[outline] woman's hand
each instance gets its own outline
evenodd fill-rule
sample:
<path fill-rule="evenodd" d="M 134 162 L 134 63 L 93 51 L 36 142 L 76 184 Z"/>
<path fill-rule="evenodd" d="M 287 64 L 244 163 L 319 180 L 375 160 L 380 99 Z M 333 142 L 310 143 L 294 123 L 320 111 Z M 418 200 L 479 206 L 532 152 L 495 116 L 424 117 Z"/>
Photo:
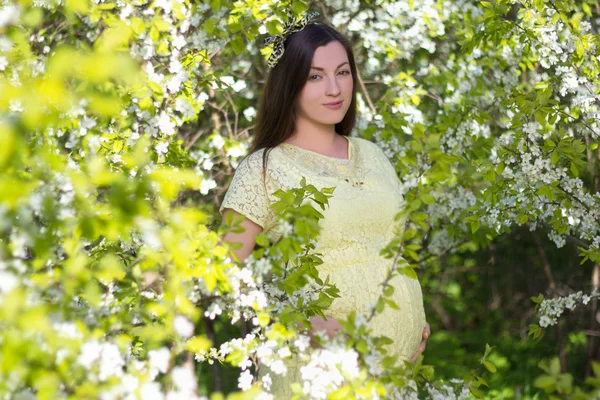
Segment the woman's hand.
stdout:
<path fill-rule="evenodd" d="M 431 333 L 430 327 L 428 323 L 426 323 L 426 325 L 422 333 L 422 340 L 419 345 L 417 350 L 410 360 L 411 364 L 412 363 L 418 359 L 419 355 L 423 353 L 425 351 L 426 347 L 426 341 L 430 335 Z"/>
<path fill-rule="evenodd" d="M 309 333 L 311 340 L 311 345 L 313 346 L 315 345 L 314 338 L 314 334 L 319 331 L 325 330 L 328 337 L 332 338 L 338 331 L 343 329 L 340 323 L 334 318 L 330 317 L 326 320 L 319 316 L 314 316 L 310 318 L 312 329 Z"/>

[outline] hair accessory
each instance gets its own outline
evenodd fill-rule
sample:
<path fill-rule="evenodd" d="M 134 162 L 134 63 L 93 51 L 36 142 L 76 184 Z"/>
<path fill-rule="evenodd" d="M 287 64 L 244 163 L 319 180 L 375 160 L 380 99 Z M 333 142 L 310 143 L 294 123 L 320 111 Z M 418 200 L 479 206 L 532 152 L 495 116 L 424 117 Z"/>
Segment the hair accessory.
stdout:
<path fill-rule="evenodd" d="M 288 21 L 284 25 L 283 33 L 277 35 L 266 37 L 263 48 L 273 43 L 273 50 L 267 61 L 267 65 L 271 68 L 274 68 L 277 63 L 284 53 L 284 43 L 286 39 L 290 34 L 301 30 L 316 16 L 320 14 L 317 11 L 311 12 L 297 19 L 294 16 L 293 11 L 289 10 L 287 11 Z"/>

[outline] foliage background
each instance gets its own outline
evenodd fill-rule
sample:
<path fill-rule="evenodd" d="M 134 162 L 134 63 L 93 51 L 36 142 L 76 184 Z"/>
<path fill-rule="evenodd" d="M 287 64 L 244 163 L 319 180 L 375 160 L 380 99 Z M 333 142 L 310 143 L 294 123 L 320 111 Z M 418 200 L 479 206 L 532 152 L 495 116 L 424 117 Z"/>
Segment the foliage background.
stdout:
<path fill-rule="evenodd" d="M 379 144 L 395 166 L 407 192 L 409 216 L 402 252 L 421 277 L 431 331 L 424 362 L 435 367 L 435 379 L 468 379 L 487 343 L 495 348 L 488 358 L 499 372 L 485 375 L 487 398 L 533 398 L 593 396 L 600 381 L 591 361 L 600 359 L 597 298 L 600 244 L 598 38 L 600 7 L 596 1 L 331 1 L 325 4 L 302 1 L 101 1 L 71 0 L 4 2 L 0 9 L 0 307 L 0 393 L 13 393 L 32 386 L 41 398 L 57 394 L 93 397 L 117 382 L 121 396 L 158 387 L 126 382 L 137 359 L 148 361 L 144 374 L 157 367 L 166 394 L 170 379 L 176 393 L 188 390 L 177 384 L 180 364 L 199 372 L 199 395 L 240 390 L 237 363 L 201 362 L 191 356 L 250 332 L 257 309 L 239 307 L 240 297 L 232 297 L 225 248 L 218 244 L 220 217 L 216 211 L 232 174 L 249 147 L 258 97 L 266 74 L 264 36 L 278 33 L 288 6 L 297 14 L 314 9 L 353 41 L 360 72 L 360 120 L 355 133 Z M 566 297 L 578 291 L 560 320 L 554 306 L 541 309 L 542 298 Z M 168 346 L 169 369 L 151 361 L 150 352 Z M 211 319 L 203 314 L 216 305 L 228 311 Z M 249 321 L 232 326 L 231 319 L 246 313 Z M 195 323 L 194 337 L 188 334 L 189 319 Z"/>

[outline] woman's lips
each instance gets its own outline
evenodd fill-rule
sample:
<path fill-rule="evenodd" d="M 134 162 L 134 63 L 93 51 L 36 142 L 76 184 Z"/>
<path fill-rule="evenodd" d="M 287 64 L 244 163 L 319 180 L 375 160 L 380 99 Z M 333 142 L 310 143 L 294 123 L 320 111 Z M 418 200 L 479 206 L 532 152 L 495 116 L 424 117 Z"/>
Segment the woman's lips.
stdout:
<path fill-rule="evenodd" d="M 335 103 L 325 104 L 325 106 L 331 109 L 338 109 L 342 106 L 343 102 L 344 101 L 342 101 Z"/>

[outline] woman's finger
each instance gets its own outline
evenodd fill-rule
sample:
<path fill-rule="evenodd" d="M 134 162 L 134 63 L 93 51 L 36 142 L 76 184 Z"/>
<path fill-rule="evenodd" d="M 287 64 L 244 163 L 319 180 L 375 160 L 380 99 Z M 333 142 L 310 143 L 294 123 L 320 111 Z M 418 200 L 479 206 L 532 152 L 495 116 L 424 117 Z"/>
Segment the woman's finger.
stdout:
<path fill-rule="evenodd" d="M 423 330 L 422 336 L 423 340 L 427 340 L 431 333 L 430 327 L 428 323 L 427 322 Z"/>
<path fill-rule="evenodd" d="M 420 345 L 419 343 L 419 349 L 418 347 L 419 353 L 422 353 L 424 350 L 426 345 L 426 341 L 421 341 Z"/>
<path fill-rule="evenodd" d="M 409 361 L 410 363 L 414 363 L 418 358 L 419 354 L 418 350 L 411 358 Z"/>
<path fill-rule="evenodd" d="M 421 341 L 414 355 L 413 355 L 409 361 L 410 362 L 412 363 L 418 359 L 419 355 L 423 353 L 426 347 L 426 343 L 423 339 L 423 341 Z"/>

